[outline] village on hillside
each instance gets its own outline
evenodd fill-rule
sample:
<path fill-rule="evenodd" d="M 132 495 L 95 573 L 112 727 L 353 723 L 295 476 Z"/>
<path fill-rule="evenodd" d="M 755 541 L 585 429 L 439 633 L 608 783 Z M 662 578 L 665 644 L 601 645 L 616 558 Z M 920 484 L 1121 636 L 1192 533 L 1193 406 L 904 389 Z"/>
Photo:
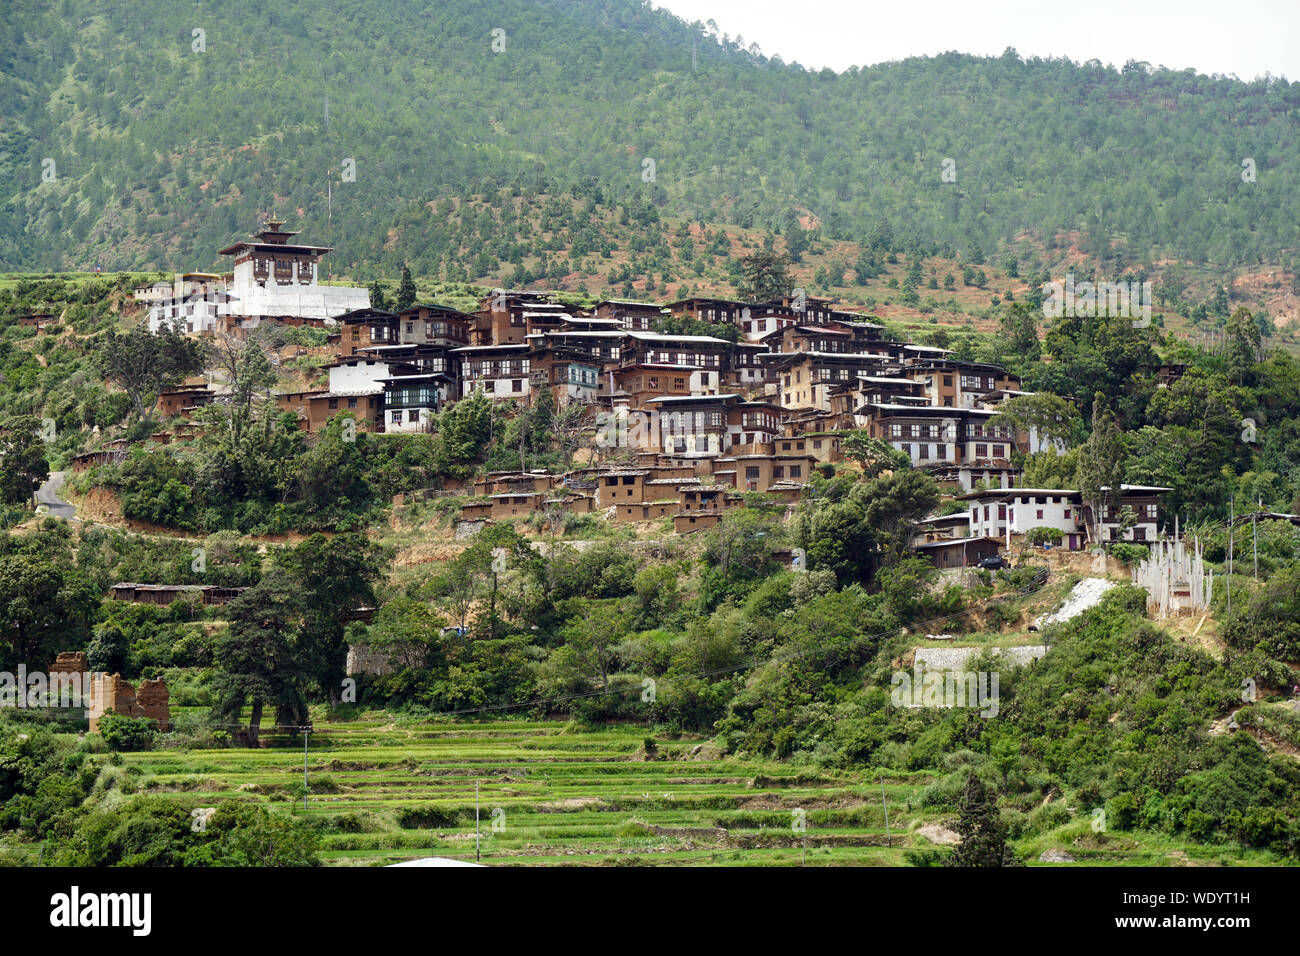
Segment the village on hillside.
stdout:
<path fill-rule="evenodd" d="M 488 472 L 462 482 L 447 477 L 444 489 L 474 496 L 462 508 L 457 536 L 469 536 L 489 522 L 540 513 L 597 513 L 622 522 L 671 518 L 676 534 L 711 527 L 754 492 L 793 511 L 815 469 L 851 458 L 843 440 L 856 430 L 899 451 L 964 506 L 920 523 L 913 547 L 940 568 L 978 566 L 1035 532 L 1069 550 L 1083 550 L 1101 541 L 1155 542 L 1166 528 L 1158 507 L 1165 488 L 1124 485 L 1097 510 L 1076 490 L 1021 488 L 1012 453 L 1038 452 L 1052 441 L 998 419 L 1002 403 L 1026 393 L 1018 377 L 998 366 L 957 360 L 949 350 L 892 340 L 866 316 L 796 289 L 782 298 L 754 303 L 712 297 L 660 303 L 608 299 L 578 310 L 545 291 L 493 290 L 472 313 L 420 302 L 396 312 L 372 308 L 367 289 L 320 284 L 320 260 L 330 249 L 302 243 L 272 219 L 252 236 L 220 251 L 234 259 L 230 274 L 189 273 L 134 291 L 154 332 L 167 323 L 190 336 L 237 335 L 266 322 L 318 327 L 329 333 L 328 388 L 276 393 L 275 404 L 313 434 L 339 414 L 355 419 L 355 429 L 379 435 L 427 432 L 436 413 L 479 392 L 494 402 L 529 406 L 545 392 L 555 407 L 577 407 L 573 422 L 589 440 L 585 459 L 567 471 Z M 198 381 L 159 394 L 161 417 L 185 417 L 219 397 L 220 386 Z M 718 335 L 652 332 L 662 319 L 715 327 Z M 110 460 L 123 449 L 110 445 L 78 455 L 77 469 Z M 1163 387 L 1178 379 L 1179 367 L 1151 369 Z M 183 441 L 194 432 L 183 426 L 159 439 Z"/>

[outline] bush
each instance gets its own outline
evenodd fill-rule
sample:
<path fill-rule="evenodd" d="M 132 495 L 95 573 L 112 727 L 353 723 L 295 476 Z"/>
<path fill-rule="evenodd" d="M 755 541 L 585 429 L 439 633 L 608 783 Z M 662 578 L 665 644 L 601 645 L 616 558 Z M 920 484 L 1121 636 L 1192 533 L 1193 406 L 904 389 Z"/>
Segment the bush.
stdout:
<path fill-rule="evenodd" d="M 1130 565 L 1138 561 L 1146 559 L 1149 555 L 1149 548 L 1145 545 L 1133 544 L 1122 542 L 1116 542 L 1111 549 L 1111 554 L 1126 565 Z"/>
<path fill-rule="evenodd" d="M 133 752 L 151 749 L 156 735 L 153 721 L 147 718 L 134 718 L 107 712 L 100 720 L 99 734 L 112 752 Z"/>

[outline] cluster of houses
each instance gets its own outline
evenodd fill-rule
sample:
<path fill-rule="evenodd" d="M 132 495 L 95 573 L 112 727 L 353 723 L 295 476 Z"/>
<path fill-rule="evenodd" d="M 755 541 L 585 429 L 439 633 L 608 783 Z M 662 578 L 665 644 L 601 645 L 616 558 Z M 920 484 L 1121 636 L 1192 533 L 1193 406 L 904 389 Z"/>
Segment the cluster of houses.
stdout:
<path fill-rule="evenodd" d="M 814 468 L 840 460 L 845 432 L 858 428 L 900 450 L 965 503 L 970 511 L 925 522 L 915 545 L 942 566 L 975 563 L 1012 535 L 1046 523 L 1061 529 L 1063 547 L 1083 548 L 1088 534 L 1077 492 L 1017 489 L 1013 453 L 1039 450 L 1039 437 L 995 420 L 1001 402 L 1024 393 L 1019 379 L 998 366 L 957 360 L 949 350 L 893 340 L 864 314 L 836 309 L 831 299 L 794 295 L 759 303 L 700 297 L 661 304 L 610 299 L 580 310 L 541 290 L 494 290 L 468 312 L 426 303 L 391 312 L 371 307 L 366 289 L 318 285 L 321 258 L 329 248 L 297 244 L 274 219 L 250 238 L 221 250 L 235 259 L 230 275 L 192 273 L 136 292 L 148 306 L 151 329 L 170 321 L 194 335 L 276 321 L 324 326 L 335 349 L 325 388 L 276 395 L 277 404 L 314 433 L 337 414 L 352 415 L 359 429 L 382 435 L 428 431 L 437 411 L 478 391 L 491 400 L 529 406 L 546 390 L 557 407 L 575 403 L 587 410 L 597 446 L 590 466 L 562 474 L 489 474 L 476 482 L 462 518 L 476 522 L 549 512 L 603 512 L 619 520 L 672 519 L 679 533 L 707 527 L 753 492 L 797 502 Z M 1126 489 L 1115 496 L 1117 512 L 1130 504 L 1142 521 L 1112 519 L 1111 530 L 1133 540 L 1155 539 L 1159 489 Z M 161 396 L 164 414 L 184 414 L 212 399 L 202 386 L 177 389 Z M 685 318 L 696 334 L 670 333 Z"/>

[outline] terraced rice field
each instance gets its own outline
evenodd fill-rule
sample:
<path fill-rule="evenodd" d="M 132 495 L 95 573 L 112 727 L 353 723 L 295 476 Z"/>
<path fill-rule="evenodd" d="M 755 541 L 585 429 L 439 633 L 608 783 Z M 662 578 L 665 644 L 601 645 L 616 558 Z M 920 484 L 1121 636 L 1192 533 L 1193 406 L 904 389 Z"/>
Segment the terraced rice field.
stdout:
<path fill-rule="evenodd" d="M 920 793 L 934 778 L 923 774 L 893 774 L 878 780 L 875 771 L 810 770 L 770 760 L 722 756 L 703 739 L 657 739 L 654 760 L 645 756 L 646 727 L 626 725 L 591 729 L 560 721 L 429 721 L 373 712 L 359 719 L 328 721 L 317 716 L 306 759 L 311 790 L 302 806 L 303 752 L 301 738 L 270 738 L 270 747 L 156 751 L 122 755 L 136 792 L 157 794 L 191 809 L 233 800 L 261 802 L 277 813 L 304 815 L 322 824 L 322 861 L 335 866 L 375 866 L 430 856 L 475 860 L 476 785 L 480 860 L 491 865 L 712 865 L 741 866 L 908 865 L 907 850 L 928 848 L 937 824 L 950 823 L 955 815 L 920 807 Z M 1037 866 L 1044 851 L 1067 852 L 1075 864 L 1167 866 L 1268 864 L 1275 861 L 1267 853 L 1192 844 L 1150 832 L 1094 833 L 1085 814 L 1054 830 L 1015 841 L 1017 854 Z M 882 784 L 889 807 L 888 835 L 882 805 Z M 800 810 L 806 830 L 795 830 Z"/>
<path fill-rule="evenodd" d="M 168 795 L 192 808 L 230 800 L 262 801 L 279 812 L 302 814 L 325 823 L 321 859 L 333 865 L 377 865 L 432 855 L 471 860 L 475 859 L 475 799 L 478 786 L 481 861 L 500 864 L 710 864 L 747 865 L 904 864 L 903 847 L 914 844 L 905 831 L 919 816 L 907 809 L 930 778 L 884 779 L 892 833 L 886 834 L 881 784 L 863 774 L 811 773 L 772 762 L 720 757 L 701 740 L 658 741 L 656 759 L 645 759 L 645 727 L 625 726 L 586 730 L 562 722 L 526 721 L 435 723 L 379 717 L 333 723 L 317 720 L 307 759 L 310 790 L 304 811 L 300 788 L 303 774 L 302 740 L 285 739 L 270 748 L 147 752 L 124 755 L 141 791 Z M 800 810 L 807 830 L 795 831 Z"/>

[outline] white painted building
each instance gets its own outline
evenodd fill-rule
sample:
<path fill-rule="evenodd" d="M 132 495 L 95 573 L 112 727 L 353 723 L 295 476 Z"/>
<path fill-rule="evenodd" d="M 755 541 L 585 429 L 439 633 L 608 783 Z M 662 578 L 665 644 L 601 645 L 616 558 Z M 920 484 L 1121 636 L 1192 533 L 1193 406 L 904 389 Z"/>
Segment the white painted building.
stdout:
<path fill-rule="evenodd" d="M 147 323 L 150 332 L 157 332 L 163 324 L 173 325 L 185 333 L 208 333 L 216 330 L 220 319 L 231 313 L 231 299 L 225 277 L 217 274 L 199 273 L 178 273 L 171 284 L 161 282 L 134 290 L 135 299 L 149 304 Z"/>
<path fill-rule="evenodd" d="M 281 230 L 282 221 L 271 220 L 249 240 L 243 240 L 221 250 L 220 254 L 234 256 L 233 277 L 229 286 L 232 314 L 257 318 L 285 316 L 313 319 L 330 319 L 348 312 L 370 308 L 369 294 L 366 288 L 322 285 L 318 281 L 320 260 L 331 248 L 294 244 L 288 241 L 298 233 Z"/>

